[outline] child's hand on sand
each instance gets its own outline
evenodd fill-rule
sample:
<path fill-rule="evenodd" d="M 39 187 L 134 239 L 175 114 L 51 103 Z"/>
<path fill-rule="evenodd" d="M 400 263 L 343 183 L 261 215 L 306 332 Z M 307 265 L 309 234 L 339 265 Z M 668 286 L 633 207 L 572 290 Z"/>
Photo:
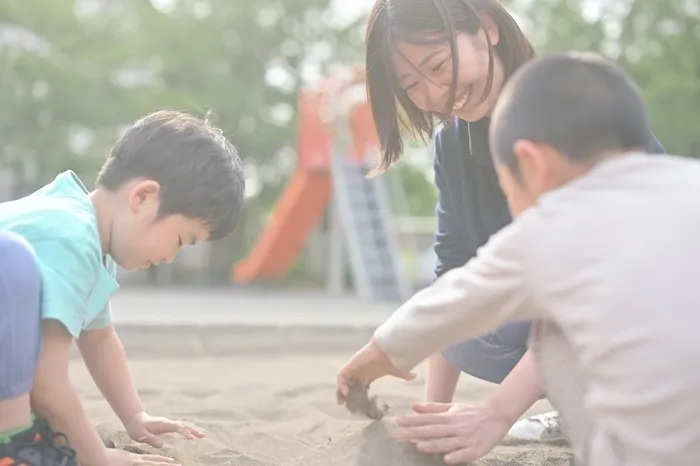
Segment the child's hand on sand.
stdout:
<path fill-rule="evenodd" d="M 379 378 L 389 375 L 410 381 L 417 377 L 413 373 L 401 370 L 395 367 L 374 340 L 372 340 L 356 353 L 346 364 L 337 376 L 337 383 L 338 389 L 343 396 L 338 398 L 338 404 L 344 404 L 344 398 L 348 395 L 349 391 L 348 384 L 352 381 L 356 381 L 365 387 L 369 387 L 370 383 Z"/>
<path fill-rule="evenodd" d="M 442 454 L 446 464 L 460 464 L 472 462 L 482 457 L 495 448 L 506 435 L 513 423 L 486 404 L 473 405 L 433 403 L 420 403 L 413 406 L 415 414 L 399 418 L 397 422 L 399 427 L 398 438 L 414 443 L 420 452 L 428 454 Z"/>
<path fill-rule="evenodd" d="M 127 432 L 131 439 L 138 442 L 147 444 L 155 448 L 161 448 L 164 442 L 159 436 L 164 434 L 173 433 L 177 433 L 188 439 L 203 438 L 205 435 L 204 431 L 189 423 L 181 421 L 176 421 L 163 417 L 156 417 L 143 412 L 138 414 L 129 422 L 125 426 Z"/>
<path fill-rule="evenodd" d="M 174 459 L 158 455 L 143 454 L 139 454 L 117 449 L 109 449 L 107 452 L 107 463 L 103 466 L 182 466 L 177 462 Z"/>

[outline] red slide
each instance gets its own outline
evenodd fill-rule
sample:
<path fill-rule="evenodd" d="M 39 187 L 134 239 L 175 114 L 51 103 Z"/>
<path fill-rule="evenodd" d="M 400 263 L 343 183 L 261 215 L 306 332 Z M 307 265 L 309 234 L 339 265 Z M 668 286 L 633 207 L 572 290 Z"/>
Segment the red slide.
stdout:
<path fill-rule="evenodd" d="M 293 266 L 311 234 L 327 208 L 332 196 L 332 182 L 330 166 L 334 133 L 325 118 L 328 110 L 339 98 L 344 86 L 359 82 L 356 78 L 363 75 L 359 70 L 348 83 L 330 77 L 319 89 L 305 91 L 300 94 L 298 108 L 299 116 L 297 169 L 278 202 L 267 225 L 248 256 L 231 268 L 231 279 L 238 284 L 261 280 L 273 280 L 283 278 Z M 360 160 L 367 151 L 378 146 L 369 108 L 365 101 L 350 110 L 347 121 L 352 134 L 351 146 L 346 156 Z"/>
<path fill-rule="evenodd" d="M 329 171 L 315 171 L 302 169 L 297 169 L 277 204 L 269 222 L 253 249 L 245 259 L 234 266 L 232 273 L 234 282 L 243 283 L 261 279 L 280 279 L 290 270 L 305 244 L 309 236 L 320 220 L 331 198 L 332 184 Z"/>

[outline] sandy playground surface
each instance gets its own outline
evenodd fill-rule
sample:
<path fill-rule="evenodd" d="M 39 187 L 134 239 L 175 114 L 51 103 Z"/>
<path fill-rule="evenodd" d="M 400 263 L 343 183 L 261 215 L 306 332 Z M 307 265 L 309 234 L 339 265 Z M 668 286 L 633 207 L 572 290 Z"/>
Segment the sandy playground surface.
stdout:
<path fill-rule="evenodd" d="M 410 383 L 386 379 L 375 384 L 372 391 L 391 406 L 391 413 L 379 423 L 354 417 L 335 403 L 335 374 L 350 354 L 368 339 L 367 331 L 263 329 L 262 330 L 133 328 L 120 332 L 130 359 L 130 365 L 138 387 L 149 412 L 191 421 L 207 430 L 207 437 L 201 441 L 169 437 L 161 453 L 177 458 L 185 466 L 263 465 L 314 466 L 427 466 L 444 464 L 433 458 L 422 458 L 409 446 L 398 442 L 391 437 L 395 416 L 409 411 L 410 404 L 421 397 L 424 371 L 420 367 L 418 380 Z M 534 445 L 500 447 L 490 456 L 475 464 L 494 466 L 559 466 L 569 465 L 570 453 L 565 447 Z M 134 445 L 122 431 L 119 423 L 97 390 L 80 362 L 76 360 L 72 369 L 72 377 L 84 398 L 88 412 L 103 434 L 115 440 L 119 446 Z M 456 399 L 467 402 L 482 399 L 494 388 L 488 384 L 463 376 Z M 543 412 L 550 409 L 546 402 L 539 402 L 529 413 Z"/>

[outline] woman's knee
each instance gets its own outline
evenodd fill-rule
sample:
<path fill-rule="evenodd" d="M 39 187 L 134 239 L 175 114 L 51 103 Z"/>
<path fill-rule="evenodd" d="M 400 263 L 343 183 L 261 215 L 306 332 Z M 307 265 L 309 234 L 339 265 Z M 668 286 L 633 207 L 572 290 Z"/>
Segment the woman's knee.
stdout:
<path fill-rule="evenodd" d="M 506 324 L 484 337 L 493 344 L 506 348 L 521 348 L 527 345 L 531 328 L 531 322 L 515 322 Z"/>
<path fill-rule="evenodd" d="M 448 361 L 463 372 L 480 379 L 494 383 L 500 384 L 518 363 L 527 350 L 527 341 L 529 329 L 518 324 L 518 328 L 508 326 L 481 337 L 458 343 L 444 350 L 443 354 Z M 499 332 L 504 329 L 503 335 Z"/>

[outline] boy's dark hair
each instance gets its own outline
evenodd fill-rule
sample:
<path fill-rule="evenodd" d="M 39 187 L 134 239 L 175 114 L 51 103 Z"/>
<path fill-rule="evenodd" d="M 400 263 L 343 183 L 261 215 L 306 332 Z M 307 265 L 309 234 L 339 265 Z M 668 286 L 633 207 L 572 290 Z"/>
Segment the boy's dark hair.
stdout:
<path fill-rule="evenodd" d="M 159 217 L 178 214 L 205 222 L 211 229 L 208 240 L 218 240 L 231 233 L 240 219 L 244 202 L 245 181 L 242 162 L 236 150 L 219 129 L 205 120 L 177 111 L 158 111 L 142 118 L 131 125 L 113 147 L 107 160 L 98 174 L 97 185 L 114 192 L 128 181 L 138 178 L 151 179 L 161 184 Z"/>
<path fill-rule="evenodd" d="M 366 77 L 368 98 L 380 144 L 380 158 L 379 165 L 372 175 L 383 172 L 400 159 L 403 152 L 402 128 L 425 140 L 429 140 L 434 133 L 435 116 L 447 122 L 455 99 L 458 71 L 457 34 L 476 36 L 483 28 L 481 15 L 485 14 L 494 22 L 499 31 L 499 42 L 494 46 L 486 33 L 489 58 L 489 72 L 488 81 L 482 99 L 487 98 L 492 89 L 495 56 L 502 61 L 506 81 L 517 68 L 536 55 L 534 49 L 514 19 L 497 0 L 376 0 L 366 30 Z M 397 52 L 397 42 L 425 45 L 448 42 L 452 55 L 452 81 L 444 114 L 426 112 L 417 107 L 400 86 L 392 65 L 392 55 Z"/>
<path fill-rule="evenodd" d="M 493 157 L 499 162 L 507 166 L 515 176 L 519 174 L 517 160 L 513 152 L 514 143 L 521 139 L 549 145 L 574 162 L 586 163 L 604 152 L 642 150 L 647 147 L 650 131 L 646 107 L 635 83 L 619 66 L 595 53 L 568 52 L 552 54 L 532 61 L 516 72 L 503 90 L 492 115 L 489 138 Z"/>

